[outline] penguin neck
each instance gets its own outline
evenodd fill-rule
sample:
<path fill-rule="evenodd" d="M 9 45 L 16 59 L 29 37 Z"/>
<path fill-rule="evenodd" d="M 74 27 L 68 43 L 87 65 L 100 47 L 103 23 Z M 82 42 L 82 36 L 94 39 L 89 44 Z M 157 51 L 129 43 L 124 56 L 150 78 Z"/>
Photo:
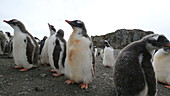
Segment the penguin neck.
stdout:
<path fill-rule="evenodd" d="M 73 27 L 73 31 L 74 29 L 73 34 L 80 36 L 83 36 L 87 38 L 89 38 L 89 35 L 88 37 L 87 32 L 85 28 Z"/>
<path fill-rule="evenodd" d="M 19 27 L 17 26 L 15 26 L 13 27 L 14 31 L 14 35 L 16 35 L 20 33 L 23 33 Z"/>
<path fill-rule="evenodd" d="M 51 30 L 50 32 L 50 36 L 51 36 L 56 33 L 55 31 Z"/>

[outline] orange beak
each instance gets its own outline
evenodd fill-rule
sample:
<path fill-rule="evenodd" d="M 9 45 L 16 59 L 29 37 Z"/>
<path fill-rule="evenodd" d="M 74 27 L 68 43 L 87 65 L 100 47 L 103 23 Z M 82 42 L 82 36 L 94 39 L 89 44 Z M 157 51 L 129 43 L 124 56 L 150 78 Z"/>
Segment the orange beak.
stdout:
<path fill-rule="evenodd" d="M 72 21 L 66 20 L 64 20 L 68 23 L 70 23 Z"/>
<path fill-rule="evenodd" d="M 6 20 L 4 20 L 2 21 L 7 23 L 9 21 Z"/>
<path fill-rule="evenodd" d="M 165 46 L 170 47 L 170 44 L 166 44 Z"/>

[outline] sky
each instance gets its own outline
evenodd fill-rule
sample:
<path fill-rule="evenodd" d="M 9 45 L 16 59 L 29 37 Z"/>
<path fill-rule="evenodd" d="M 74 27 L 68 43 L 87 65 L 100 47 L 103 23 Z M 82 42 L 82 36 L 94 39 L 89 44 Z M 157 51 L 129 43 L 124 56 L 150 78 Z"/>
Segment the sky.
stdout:
<path fill-rule="evenodd" d="M 7 20 L 16 19 L 20 20 L 25 26 L 28 31 L 35 37 L 41 39 L 45 36 L 49 36 L 50 32 L 48 27 L 48 23 L 53 24 L 57 31 L 59 29 L 64 29 L 65 35 L 64 37 L 67 41 L 72 31 L 71 26 L 64 21 L 67 20 L 80 20 L 84 22 L 89 36 L 102 35 L 112 32 L 114 32 L 119 29 L 141 29 L 145 31 L 152 31 L 159 34 L 164 34 L 169 40 L 170 38 L 170 5 L 169 7 L 170 1 L 168 0 L 0 0 L 0 30 L 5 31 L 3 32 L 10 31 L 13 35 L 13 29 L 7 24 L 2 21 Z"/>

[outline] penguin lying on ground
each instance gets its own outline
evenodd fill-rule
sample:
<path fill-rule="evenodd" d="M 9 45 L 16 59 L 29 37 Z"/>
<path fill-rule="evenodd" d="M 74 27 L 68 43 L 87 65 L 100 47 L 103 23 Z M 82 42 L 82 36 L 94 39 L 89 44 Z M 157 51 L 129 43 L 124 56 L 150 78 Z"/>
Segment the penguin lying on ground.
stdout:
<path fill-rule="evenodd" d="M 153 60 L 153 65 L 156 75 L 157 81 L 162 83 L 170 85 L 170 47 L 166 47 L 168 48 L 163 48 L 158 50 L 155 54 Z M 164 86 L 170 88 L 170 86 L 166 86 L 168 85 Z"/>
<path fill-rule="evenodd" d="M 49 60 L 51 66 L 54 71 L 58 73 L 53 74 L 53 76 L 62 76 L 64 73 L 64 66 L 66 55 L 66 42 L 64 38 L 63 39 L 64 35 L 64 31 L 61 29 L 58 30 L 58 31 L 49 38 L 48 48 L 48 52 Z"/>
<path fill-rule="evenodd" d="M 103 65 L 108 68 L 112 68 L 115 60 L 114 59 L 113 48 L 106 39 L 104 42 L 105 47 L 104 50 L 103 63 Z"/>
<path fill-rule="evenodd" d="M 156 81 L 154 69 L 153 69 L 151 60 L 152 58 L 152 54 L 155 49 L 163 48 L 169 46 L 170 46 L 169 40 L 165 37 L 166 36 L 156 34 L 152 34 L 152 35 L 145 36 L 145 37 L 138 41 L 136 41 L 126 46 L 119 54 L 115 63 L 113 70 L 114 81 L 113 81 L 115 89 L 117 93 L 117 96 L 155 96 L 156 92 Z"/>
<path fill-rule="evenodd" d="M 33 67 L 37 67 L 38 62 L 38 58 L 39 48 L 37 43 L 33 37 L 26 29 L 23 23 L 15 19 L 13 19 L 9 21 L 4 20 L 4 22 L 5 22 L 11 26 L 14 30 L 13 45 L 13 53 L 15 64 L 18 65 L 14 67 L 17 68 L 24 68 L 19 70 L 21 71 L 26 71 Z"/>
<path fill-rule="evenodd" d="M 40 57 L 41 65 L 42 63 L 45 67 L 46 66 L 50 65 L 49 61 L 48 50 L 48 45 L 49 41 L 48 43 L 50 37 L 57 32 L 56 31 L 56 30 L 52 24 L 51 26 L 48 22 L 48 24 L 50 31 L 50 35 L 45 41 L 45 43 L 42 49 Z"/>
<path fill-rule="evenodd" d="M 87 33 L 85 26 L 83 22 L 79 20 L 70 21 L 66 20 L 67 23 L 70 24 L 73 30 L 72 34 L 71 34 L 69 39 L 67 43 L 67 54 L 65 64 L 65 75 L 71 80 L 67 80 L 66 83 L 68 84 L 76 82 L 76 83 L 80 83 L 81 88 L 83 88 L 87 89 L 88 87 L 88 83 L 92 81 L 94 74 L 94 64 L 95 62 L 93 49 L 93 45 L 91 40 Z"/>

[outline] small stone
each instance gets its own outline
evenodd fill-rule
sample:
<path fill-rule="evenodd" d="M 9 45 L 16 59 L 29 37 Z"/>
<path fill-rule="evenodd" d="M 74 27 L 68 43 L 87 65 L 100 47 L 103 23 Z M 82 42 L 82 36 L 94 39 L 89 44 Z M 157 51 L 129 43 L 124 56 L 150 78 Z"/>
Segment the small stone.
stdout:
<path fill-rule="evenodd" d="M 35 87 L 35 91 L 39 92 L 44 90 L 44 89 L 39 87 Z"/>
<path fill-rule="evenodd" d="M 40 74 L 39 77 L 46 77 L 48 75 L 46 74 Z"/>
<path fill-rule="evenodd" d="M 2 76 L 4 75 L 0 75 L 0 78 L 4 77 Z"/>

